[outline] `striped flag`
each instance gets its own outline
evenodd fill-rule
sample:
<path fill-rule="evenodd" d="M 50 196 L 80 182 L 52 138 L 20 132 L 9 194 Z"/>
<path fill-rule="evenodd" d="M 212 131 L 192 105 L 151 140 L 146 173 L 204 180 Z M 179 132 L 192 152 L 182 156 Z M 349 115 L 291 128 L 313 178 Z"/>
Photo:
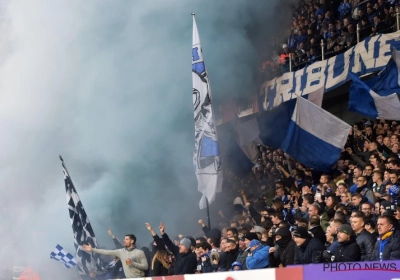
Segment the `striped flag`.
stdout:
<path fill-rule="evenodd" d="M 82 275 L 89 275 L 89 273 L 93 273 L 97 275 L 103 273 L 103 269 L 101 261 L 98 255 L 94 253 L 88 253 L 81 248 L 81 244 L 90 244 L 94 248 L 98 247 L 96 238 L 84 208 L 72 181 L 62 157 L 60 155 L 60 159 L 62 163 L 68 207 L 74 237 L 75 257 L 78 267 L 79 273 Z"/>
<path fill-rule="evenodd" d="M 195 150 L 193 159 L 196 175 L 198 182 L 198 189 L 203 195 L 199 203 L 200 209 L 204 209 L 207 204 L 207 199 L 209 203 L 214 201 L 216 193 L 221 191 L 223 178 L 221 158 L 212 106 L 211 91 L 208 76 L 206 70 L 201 47 L 200 40 L 194 15 L 193 13 L 193 35 L 192 58 L 193 101 L 194 109 L 195 135 Z"/>

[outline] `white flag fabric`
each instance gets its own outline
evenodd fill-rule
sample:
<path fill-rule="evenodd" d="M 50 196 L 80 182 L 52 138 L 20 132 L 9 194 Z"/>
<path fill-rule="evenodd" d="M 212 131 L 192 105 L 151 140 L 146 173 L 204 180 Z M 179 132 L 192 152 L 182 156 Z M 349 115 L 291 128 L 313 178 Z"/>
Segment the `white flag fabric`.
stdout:
<path fill-rule="evenodd" d="M 322 107 L 322 103 L 324 94 L 324 86 L 322 86 L 322 87 L 313 92 L 309 93 L 307 99 L 311 102 L 319 107 Z"/>
<path fill-rule="evenodd" d="M 259 136 L 260 132 L 258 122 L 256 116 L 248 121 L 241 123 L 239 123 L 234 126 L 235 134 L 235 138 L 238 145 L 251 162 L 256 163 L 258 158 L 260 154 L 258 149 L 256 145 L 259 144 L 263 144 Z"/>
<path fill-rule="evenodd" d="M 378 119 L 400 120 L 400 102 L 397 94 L 395 93 L 391 94 L 387 96 L 381 96 L 377 94 L 373 91 L 371 89 L 370 93 L 374 101 L 374 103 L 378 113 Z"/>
<path fill-rule="evenodd" d="M 195 170 L 198 183 L 198 189 L 203 195 L 199 204 L 200 209 L 206 208 L 206 198 L 210 204 L 214 201 L 217 192 L 221 192 L 223 179 L 221 158 L 216 128 L 212 106 L 212 101 L 209 81 L 204 62 L 195 18 L 193 15 L 193 36 L 192 59 L 193 100 L 194 110 L 195 136 L 195 150 L 193 160 Z"/>

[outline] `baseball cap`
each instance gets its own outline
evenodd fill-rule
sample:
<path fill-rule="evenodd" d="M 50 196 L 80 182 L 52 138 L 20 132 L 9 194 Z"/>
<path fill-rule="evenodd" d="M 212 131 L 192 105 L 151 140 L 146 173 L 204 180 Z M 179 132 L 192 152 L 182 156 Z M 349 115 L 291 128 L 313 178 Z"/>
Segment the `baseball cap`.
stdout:
<path fill-rule="evenodd" d="M 289 46 L 287 44 L 283 44 L 282 47 L 283 48 L 287 48 Z"/>

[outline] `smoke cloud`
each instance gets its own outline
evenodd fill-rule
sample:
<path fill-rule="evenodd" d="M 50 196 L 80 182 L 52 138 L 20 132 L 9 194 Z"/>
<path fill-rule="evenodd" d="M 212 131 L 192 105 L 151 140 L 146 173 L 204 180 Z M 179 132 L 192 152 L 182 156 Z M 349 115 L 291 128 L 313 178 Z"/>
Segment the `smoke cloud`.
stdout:
<path fill-rule="evenodd" d="M 57 243 L 73 252 L 73 239 L 66 203 L 63 176 L 58 154 L 63 156 L 101 246 L 112 249 L 113 245 L 106 232 L 109 226 L 120 239 L 128 232 L 138 235 L 138 243 L 144 246 L 150 242 L 150 236 L 144 226 L 145 221 L 156 227 L 160 221 L 166 222 L 166 231 L 172 234 L 195 235 L 199 230 L 197 219 L 205 217 L 205 213 L 198 210 L 199 193 L 192 165 L 194 142 L 191 72 L 192 12 L 196 12 L 205 60 L 209 72 L 215 105 L 221 104 L 225 97 L 251 94 L 255 88 L 260 49 L 272 34 L 282 32 L 273 23 L 290 21 L 289 1 L 250 1 L 232 0 L 180 1 L 176 0 L 128 1 L 24 1 L 15 0 L 0 2 L 0 128 L 2 132 L 0 162 L 1 242 L 0 256 L 2 271 L 10 269 L 14 265 L 32 265 L 46 279 L 72 279 L 76 273 L 74 269 L 68 271 L 48 257 Z"/>

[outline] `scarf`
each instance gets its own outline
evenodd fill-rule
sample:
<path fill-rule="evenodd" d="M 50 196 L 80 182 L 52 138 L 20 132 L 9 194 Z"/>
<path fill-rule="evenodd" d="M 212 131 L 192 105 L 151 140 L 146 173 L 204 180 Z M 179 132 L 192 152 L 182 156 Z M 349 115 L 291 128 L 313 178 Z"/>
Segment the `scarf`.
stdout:
<path fill-rule="evenodd" d="M 380 242 L 379 251 L 379 260 L 382 261 L 383 261 L 383 252 L 385 247 L 389 241 L 391 236 L 393 235 L 393 231 L 391 231 L 381 236 L 379 242 Z"/>

